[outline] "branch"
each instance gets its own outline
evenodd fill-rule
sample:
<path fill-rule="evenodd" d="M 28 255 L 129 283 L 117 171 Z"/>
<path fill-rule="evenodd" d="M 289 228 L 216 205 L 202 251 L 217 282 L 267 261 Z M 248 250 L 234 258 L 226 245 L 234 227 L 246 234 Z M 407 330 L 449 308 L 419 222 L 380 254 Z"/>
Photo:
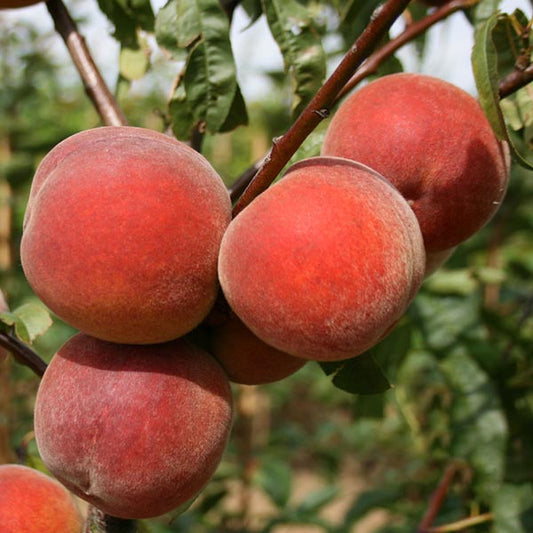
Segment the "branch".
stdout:
<path fill-rule="evenodd" d="M 512 94 L 521 88 L 533 81 L 533 64 L 529 64 L 525 69 L 521 70 L 517 69 L 511 72 L 511 73 L 499 82 L 499 94 L 500 98 L 504 98 Z"/>
<path fill-rule="evenodd" d="M 389 0 L 376 10 L 369 24 L 344 57 L 339 65 L 294 123 L 285 135 L 275 141 L 263 164 L 234 207 L 234 216 L 241 212 L 256 197 L 268 187 L 306 138 L 327 115 L 337 95 L 363 61 L 369 56 L 392 25 L 409 4 L 409 0 Z"/>
<path fill-rule="evenodd" d="M 136 521 L 134 520 L 117 518 L 109 515 L 104 514 L 101 510 L 91 505 L 88 510 L 86 523 L 84 533 L 137 533 L 138 530 Z"/>
<path fill-rule="evenodd" d="M 11 336 L 4 332 L 0 331 L 0 346 L 8 350 L 18 362 L 30 368 L 34 373 L 40 377 L 44 374 L 47 366 L 44 360 L 41 359 L 34 351 L 21 341 L 16 338 Z"/>
<path fill-rule="evenodd" d="M 61 0 L 50 0 L 45 3 L 53 19 L 56 31 L 60 34 L 64 41 L 83 82 L 87 94 L 105 125 L 119 126 L 127 125 L 127 120 L 107 86 L 94 62 L 83 37 L 78 31 L 75 23 Z"/>
<path fill-rule="evenodd" d="M 412 23 L 398 36 L 384 45 L 367 59 L 339 93 L 336 99 L 337 102 L 349 92 L 364 79 L 377 71 L 381 63 L 405 45 L 428 30 L 432 26 L 448 17 L 452 14 L 458 11 L 472 6 L 478 3 L 480 0 L 453 0 L 418 21 Z"/>
<path fill-rule="evenodd" d="M 427 529 L 427 533 L 451 533 L 453 532 L 464 531 L 472 526 L 473 526 L 492 521 L 494 517 L 492 513 L 486 513 L 462 519 L 455 522 Z"/>
<path fill-rule="evenodd" d="M 458 464 L 451 464 L 446 469 L 439 483 L 430 500 L 428 508 L 417 529 L 417 533 L 428 533 L 447 495 L 451 483 L 458 470 Z"/>

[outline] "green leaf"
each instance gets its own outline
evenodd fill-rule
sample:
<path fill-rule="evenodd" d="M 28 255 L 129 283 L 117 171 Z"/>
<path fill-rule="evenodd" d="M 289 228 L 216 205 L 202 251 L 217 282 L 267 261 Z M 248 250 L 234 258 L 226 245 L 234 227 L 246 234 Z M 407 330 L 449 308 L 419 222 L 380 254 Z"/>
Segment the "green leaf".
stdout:
<path fill-rule="evenodd" d="M 533 169 L 533 162 L 530 125 L 527 130 L 524 123 L 524 133 L 527 132 L 527 136 L 520 137 L 516 132 L 516 121 L 519 115 L 515 112 L 512 116 L 514 125 L 510 126 L 505 119 L 499 96 L 499 81 L 502 77 L 513 69 L 518 56 L 518 52 L 524 45 L 514 28 L 517 23 L 525 22 L 525 16 L 518 11 L 512 16 L 495 13 L 477 27 L 475 34 L 474 46 L 472 52 L 472 66 L 481 105 L 499 139 L 507 142 L 515 159 L 526 168 Z"/>
<path fill-rule="evenodd" d="M 5 312 L 0 314 L 0 321 L 6 325 L 14 327 L 16 336 L 24 342 L 31 344 L 37 336 L 44 334 L 52 324 L 52 320 L 48 311 L 41 303 L 26 303 L 10 312 Z"/>
<path fill-rule="evenodd" d="M 469 12 L 472 23 L 476 26 L 483 24 L 493 15 L 498 11 L 502 0 L 480 0 L 475 6 L 471 8 Z"/>
<path fill-rule="evenodd" d="M 255 481 L 264 491 L 268 495 L 278 508 L 282 509 L 286 507 L 291 494 L 292 482 L 292 474 L 288 462 L 279 458 L 271 456 L 265 456 L 261 462 L 261 466 L 256 475 Z"/>
<path fill-rule="evenodd" d="M 333 376 L 332 381 L 333 385 L 340 389 L 353 394 L 379 394 L 389 389 L 391 385 L 370 350 L 360 355 L 350 359 L 336 362 L 321 362 L 320 365 L 325 374 Z"/>
<path fill-rule="evenodd" d="M 186 51 L 178 45 L 176 30 L 178 24 L 178 20 L 177 0 L 170 0 L 158 11 L 155 22 L 155 34 L 158 45 L 168 51 L 173 59 L 185 61 L 186 57 Z"/>
<path fill-rule="evenodd" d="M 494 533 L 527 533 L 533 530 L 533 485 L 529 482 L 528 484 L 518 485 L 504 484 L 498 491 L 493 500 L 492 511 L 494 515 Z"/>
<path fill-rule="evenodd" d="M 381 0 L 334 0 L 341 19 L 340 31 L 349 45 L 353 44 L 365 28 L 370 20 L 375 10 L 381 2 Z"/>
<path fill-rule="evenodd" d="M 155 19 L 150 0 L 97 0 L 101 10 L 113 24 L 115 28 L 114 36 L 121 44 L 126 46 L 135 47 L 137 40 L 137 31 L 140 29 L 150 32 L 154 30 L 154 25 Z"/>
<path fill-rule="evenodd" d="M 159 13 L 156 25 L 158 42 L 176 55 L 176 50 L 183 49 L 187 51 L 186 64 L 177 81 L 175 90 L 169 105 L 173 131 L 178 138 L 186 139 L 195 125 L 203 123 L 208 131 L 216 133 L 247 122 L 245 105 L 236 81 L 236 69 L 229 34 L 229 23 L 226 15 L 217 0 L 172 0 Z"/>
<path fill-rule="evenodd" d="M 148 51 L 146 46 L 141 46 L 137 48 L 122 47 L 120 52 L 119 61 L 119 72 L 122 77 L 130 81 L 141 79 L 146 73 L 150 64 Z"/>
<path fill-rule="evenodd" d="M 321 87 L 326 75 L 326 55 L 322 46 L 321 38 L 307 9 L 300 3 L 295 0 L 263 0 L 263 9 L 272 34 L 279 47 L 283 57 L 285 71 L 291 76 L 293 97 L 292 108 L 293 117 L 298 115 Z"/>
<path fill-rule="evenodd" d="M 473 272 L 469 269 L 440 270 L 426 280 L 424 285 L 426 289 L 433 293 L 442 294 L 446 294 L 467 295 L 471 294 L 477 290 L 479 286 L 478 280 L 473 276 Z"/>
<path fill-rule="evenodd" d="M 335 486 L 327 486 L 310 493 L 304 499 L 298 506 L 296 510 L 296 515 L 304 515 L 315 514 L 335 499 L 339 493 L 339 488 Z"/>
<path fill-rule="evenodd" d="M 190 139 L 195 122 L 195 118 L 186 96 L 184 87 L 180 83 L 177 87 L 169 102 L 169 111 L 172 118 L 172 130 L 175 136 L 179 139 Z"/>
<path fill-rule="evenodd" d="M 495 385 L 481 368 L 463 350 L 457 350 L 441 362 L 441 368 L 451 388 L 453 396 L 452 405 L 449 413 L 451 421 L 452 437 L 450 452 L 452 456 L 466 461 L 474 471 L 474 486 L 476 494 L 482 501 L 489 503 L 496 495 L 501 487 L 505 468 L 505 458 L 508 430 L 506 421 Z"/>
<path fill-rule="evenodd" d="M 404 496 L 403 487 L 392 486 L 376 489 L 372 489 L 364 492 L 358 496 L 354 503 L 348 511 L 345 518 L 345 524 L 350 525 L 356 523 L 370 511 L 377 508 L 383 508 L 388 509 L 393 504 Z"/>
<path fill-rule="evenodd" d="M 480 300 L 479 291 L 464 296 L 448 295 L 432 295 L 425 291 L 418 294 L 409 310 L 409 314 L 412 318 L 413 323 L 419 325 L 425 342 L 430 349 L 438 351 L 444 351 L 456 344 L 459 337 L 469 331 L 480 322 Z"/>

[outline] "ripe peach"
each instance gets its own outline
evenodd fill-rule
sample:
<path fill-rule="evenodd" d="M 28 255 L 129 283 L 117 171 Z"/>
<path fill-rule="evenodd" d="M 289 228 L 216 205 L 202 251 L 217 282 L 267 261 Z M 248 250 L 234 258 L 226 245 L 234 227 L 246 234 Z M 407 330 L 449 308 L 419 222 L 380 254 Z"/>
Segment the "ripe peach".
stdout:
<path fill-rule="evenodd" d="M 123 518 L 144 518 L 163 514 L 186 502 L 198 493 L 209 480 L 221 460 L 230 430 L 232 413 L 232 399 L 228 378 L 219 363 L 210 355 L 182 339 L 167 343 L 147 346 L 114 344 L 79 333 L 68 340 L 52 359 L 44 375 L 37 393 L 34 417 L 36 441 L 42 459 L 52 473 L 72 492 L 109 514 Z"/>
<path fill-rule="evenodd" d="M 0 530 L 4 533 L 82 533 L 83 520 L 79 510 L 71 494 L 62 485 L 52 478 L 30 467 L 14 464 L 2 464 L 0 468 Z"/>
<path fill-rule="evenodd" d="M 445 250 L 433 252 L 426 252 L 426 260 L 425 277 L 427 277 L 435 272 L 442 266 L 443 266 L 455 251 L 457 247 L 453 247 L 453 248 Z"/>
<path fill-rule="evenodd" d="M 222 289 L 232 309 L 252 332 L 269 345 L 297 357 L 320 360 L 339 360 L 354 356 L 370 348 L 403 313 L 420 286 L 424 271 L 425 257 L 420 229 L 413 212 L 399 192 L 373 170 L 349 160 L 340 158 L 318 157 L 305 160 L 292 166 L 283 178 L 258 197 L 231 222 L 222 242 L 219 259 L 219 273 Z"/>
<path fill-rule="evenodd" d="M 473 97 L 461 89 L 445 81 L 422 74 L 400 73 L 379 78 L 353 93 L 340 106 L 329 124 L 322 150 L 323 155 L 347 157 L 368 165 L 390 180 L 410 203 L 419 221 L 427 251 L 440 251 L 454 247 L 484 226 L 497 210 L 504 196 L 508 180 L 508 170 L 503 150 L 480 106 Z"/>
<path fill-rule="evenodd" d="M 81 132 L 60 143 L 44 158 L 35 175 L 28 203 L 21 246 L 21 260 L 28 281 L 42 301 L 63 320 L 76 328 L 101 339 L 122 343 L 158 343 L 178 338 L 195 327 L 207 315 L 215 300 L 218 289 L 217 260 L 220 241 L 231 217 L 231 204 L 227 190 L 219 176 L 202 156 L 184 144 L 157 132 L 135 127 L 102 127 Z"/>
<path fill-rule="evenodd" d="M 230 317 L 226 321 L 211 330 L 211 348 L 210 352 L 214 355 L 224 368 L 232 382 L 248 385 L 256 385 L 270 383 L 281 380 L 296 372 L 306 363 L 306 359 L 298 358 L 280 351 L 265 343 L 250 331 L 235 314 L 231 313 Z"/>

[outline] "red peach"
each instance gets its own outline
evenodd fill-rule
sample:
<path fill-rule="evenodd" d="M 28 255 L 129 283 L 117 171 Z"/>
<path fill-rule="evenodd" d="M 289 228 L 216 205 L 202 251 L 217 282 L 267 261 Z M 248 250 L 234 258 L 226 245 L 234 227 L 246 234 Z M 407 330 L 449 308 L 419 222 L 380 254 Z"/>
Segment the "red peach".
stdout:
<path fill-rule="evenodd" d="M 211 340 L 210 351 L 223 366 L 232 382 L 247 385 L 257 385 L 275 382 L 283 379 L 291 375 L 304 366 L 307 360 L 295 357 L 280 351 L 265 343 L 250 331 L 235 314 L 231 312 L 231 316 L 226 321 L 212 329 L 210 334 Z"/>
<path fill-rule="evenodd" d="M 0 529 L 2 533 L 82 533 L 83 520 L 80 512 L 71 494 L 62 485 L 52 478 L 30 467 L 14 464 L 0 465 Z"/>
<path fill-rule="evenodd" d="M 122 343 L 156 343 L 178 338 L 198 325 L 211 309 L 218 291 L 217 260 L 220 241 L 231 217 L 231 203 L 224 183 L 205 158 L 184 144 L 155 131 L 131 127 L 102 127 L 81 132 L 60 143 L 43 159 L 35 175 L 28 203 L 21 246 L 21 260 L 28 281 L 41 300 L 63 320 L 76 328 L 101 339 Z"/>
<path fill-rule="evenodd" d="M 320 360 L 339 360 L 354 356 L 371 347 L 405 311 L 423 279 L 425 257 L 420 229 L 413 212 L 399 192 L 373 170 L 346 159 L 318 157 L 308 159 L 292 166 L 283 178 L 258 197 L 231 222 L 222 242 L 219 259 L 219 273 L 222 289 L 232 309 L 252 332 L 269 345 L 297 357 Z"/>
<path fill-rule="evenodd" d="M 426 252 L 426 262 L 425 277 L 429 276 L 435 272 L 446 263 L 447 260 L 452 256 L 456 249 L 455 247 L 445 250 L 433 252 Z"/>
<path fill-rule="evenodd" d="M 222 458 L 231 426 L 232 400 L 228 378 L 219 363 L 210 355 L 182 339 L 162 344 L 146 346 L 113 344 L 78 333 L 65 343 L 52 359 L 44 375 L 37 393 L 35 408 L 35 435 L 38 448 L 46 467 L 72 492 L 109 514 L 123 518 L 146 518 L 166 513 L 190 500 L 207 484 Z"/>
<path fill-rule="evenodd" d="M 509 175 L 503 148 L 494 133 L 478 102 L 468 93 L 448 82 L 422 74 L 400 73 L 379 78 L 351 94 L 336 111 L 327 130 L 322 151 L 323 155 L 347 157 L 372 167 L 395 185 L 411 205 L 419 221 L 427 251 L 440 251 L 454 247 L 484 226 L 497 210 L 505 194 Z"/>

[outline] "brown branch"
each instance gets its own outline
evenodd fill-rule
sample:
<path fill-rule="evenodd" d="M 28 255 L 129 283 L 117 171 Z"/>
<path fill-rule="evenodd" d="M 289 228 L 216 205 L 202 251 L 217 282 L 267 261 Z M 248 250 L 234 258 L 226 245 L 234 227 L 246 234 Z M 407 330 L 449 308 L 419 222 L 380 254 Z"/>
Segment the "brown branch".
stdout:
<path fill-rule="evenodd" d="M 359 66 L 373 51 L 380 41 L 386 34 L 394 22 L 402 13 L 409 4 L 409 0 L 387 0 L 374 14 L 370 22 L 355 43 L 344 57 L 339 65 L 296 120 L 286 134 L 275 141 L 263 164 L 234 207 L 235 216 L 268 187 L 306 138 L 327 115 L 338 93 L 348 81 Z"/>
<path fill-rule="evenodd" d="M 36 374 L 41 377 L 46 369 L 47 365 L 34 351 L 21 341 L 0 330 L 0 346 L 8 350 L 19 363 L 28 367 Z"/>
<path fill-rule="evenodd" d="M 53 18 L 56 31 L 60 34 L 80 75 L 87 93 L 104 124 L 115 126 L 127 125 L 127 120 L 105 83 L 101 74 L 95 64 L 83 37 L 78 31 L 75 23 L 61 0 L 48 0 L 46 4 L 49 12 Z"/>
<path fill-rule="evenodd" d="M 435 24 L 445 19 L 455 12 L 472 6 L 478 3 L 480 0 L 453 0 L 419 20 L 408 25 L 402 33 L 384 45 L 367 59 L 339 93 L 336 100 L 337 101 L 341 99 L 365 78 L 375 73 L 383 62 L 402 47 L 422 34 Z"/>
<path fill-rule="evenodd" d="M 245 171 L 229 188 L 230 196 L 233 202 L 239 198 L 250 182 L 254 177 L 265 160 L 264 158 L 254 164 Z"/>
<path fill-rule="evenodd" d="M 504 98 L 512 94 L 521 88 L 524 87 L 533 81 L 533 64 L 529 64 L 525 69 L 521 70 L 517 69 L 511 72 L 511 73 L 499 82 L 499 94 L 500 98 Z"/>
<path fill-rule="evenodd" d="M 458 464 L 451 464 L 446 469 L 440 481 L 429 502 L 428 508 L 417 529 L 417 533 L 428 533 L 447 495 L 451 483 L 458 470 Z"/>

